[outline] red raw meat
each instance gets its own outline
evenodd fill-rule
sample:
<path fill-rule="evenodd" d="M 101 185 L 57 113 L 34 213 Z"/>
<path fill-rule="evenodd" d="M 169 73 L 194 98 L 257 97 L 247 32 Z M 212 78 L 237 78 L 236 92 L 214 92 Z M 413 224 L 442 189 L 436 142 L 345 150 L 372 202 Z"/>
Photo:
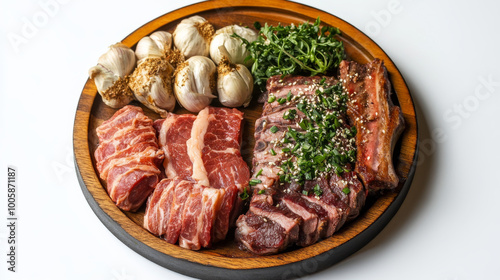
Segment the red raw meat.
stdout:
<path fill-rule="evenodd" d="M 96 130 L 99 141 L 99 145 L 95 152 L 96 166 L 101 179 L 106 181 L 108 194 L 120 209 L 127 211 L 135 211 L 142 205 L 153 190 L 160 178 L 161 172 L 158 167 L 164 159 L 164 154 L 158 147 L 152 120 L 145 115 L 140 107 L 128 105 L 119 110 L 108 120 L 103 122 Z"/>

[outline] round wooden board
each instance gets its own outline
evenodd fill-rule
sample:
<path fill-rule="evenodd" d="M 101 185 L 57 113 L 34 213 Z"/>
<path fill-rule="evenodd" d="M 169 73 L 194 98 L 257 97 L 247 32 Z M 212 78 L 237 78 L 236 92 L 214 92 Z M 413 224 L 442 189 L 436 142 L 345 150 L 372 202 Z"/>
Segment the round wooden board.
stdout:
<path fill-rule="evenodd" d="M 93 155 L 98 143 L 95 128 L 105 120 L 111 117 L 116 110 L 108 107 L 103 103 L 92 80 L 87 80 L 80 98 L 75 118 L 73 139 L 77 173 L 83 193 L 94 212 L 110 231 L 133 250 L 154 262 L 167 268 L 189 276 L 207 279 L 284 279 L 298 277 L 321 270 L 343 259 L 358 250 L 378 234 L 398 210 L 408 191 L 415 171 L 417 150 L 417 124 L 413 101 L 403 78 L 397 68 L 384 51 L 377 46 L 372 40 L 350 24 L 326 12 L 293 2 L 261 0 L 241 1 L 215 0 L 199 3 L 170 12 L 142 26 L 123 40 L 124 44 L 133 48 L 141 38 L 157 30 L 173 31 L 180 20 L 193 15 L 200 15 L 213 24 L 216 29 L 231 24 L 239 24 L 251 27 L 255 21 L 272 24 L 298 24 L 306 21 L 313 22 L 319 16 L 323 24 L 340 28 L 347 55 L 351 59 L 364 64 L 375 58 L 382 58 L 387 68 L 397 98 L 393 101 L 401 107 L 405 121 L 406 127 L 395 149 L 395 166 L 401 180 L 398 191 L 385 194 L 375 198 L 370 198 L 360 216 L 355 220 L 347 224 L 331 237 L 306 248 L 291 248 L 285 252 L 269 256 L 255 256 L 237 249 L 231 234 L 225 242 L 215 244 L 213 248 L 196 251 L 187 250 L 168 243 L 152 235 L 142 227 L 144 208 L 136 213 L 125 212 L 118 209 L 108 196 L 97 174 Z M 255 97 L 248 108 L 240 108 L 245 114 L 245 127 L 241 154 L 250 165 L 252 156 L 254 123 L 261 113 L 262 105 L 257 103 Z M 160 117 L 137 102 L 132 103 L 141 106 L 149 117 L 156 119 Z M 174 112 L 180 114 L 188 112 L 177 106 Z"/>

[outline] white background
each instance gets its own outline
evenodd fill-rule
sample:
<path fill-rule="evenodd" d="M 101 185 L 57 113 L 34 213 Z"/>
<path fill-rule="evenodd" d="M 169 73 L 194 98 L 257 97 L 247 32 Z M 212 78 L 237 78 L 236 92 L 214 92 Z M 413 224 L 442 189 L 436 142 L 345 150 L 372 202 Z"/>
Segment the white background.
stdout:
<path fill-rule="evenodd" d="M 346 20 L 370 36 L 389 54 L 404 76 L 413 96 L 418 115 L 421 148 L 419 165 L 409 193 L 400 210 L 386 228 L 363 249 L 328 269 L 304 278 L 309 279 L 425 279 L 448 280 L 477 279 L 500 279 L 500 185 L 498 181 L 499 168 L 500 46 L 500 3 L 495 1 L 410 1 L 397 0 L 355 1 L 324 0 L 312 2 L 300 0 Z M 0 279 L 189 279 L 153 263 L 132 251 L 109 232 L 93 213 L 86 201 L 78 184 L 73 164 L 72 141 L 74 115 L 80 94 L 87 77 L 87 71 L 110 44 L 117 42 L 145 23 L 163 14 L 196 1 L 121 1 L 42 0 L 38 1 L 1 1 L 0 14 L 0 230 Z M 9 164 L 18 168 L 17 240 L 18 244 L 16 273 L 7 271 L 7 184 L 6 171 Z M 37 28 L 28 34 L 22 35 L 23 26 L 32 23 Z M 57 3 L 51 9 L 43 8 L 47 2 Z M 21 41 L 12 42 L 13 35 L 23 37 Z"/>

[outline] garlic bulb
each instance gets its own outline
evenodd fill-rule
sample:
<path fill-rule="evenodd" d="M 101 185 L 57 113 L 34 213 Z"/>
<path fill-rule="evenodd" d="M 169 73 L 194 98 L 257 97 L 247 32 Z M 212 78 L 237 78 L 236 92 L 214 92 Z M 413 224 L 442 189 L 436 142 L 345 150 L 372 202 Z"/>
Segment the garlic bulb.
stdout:
<path fill-rule="evenodd" d="M 175 95 L 180 104 L 186 109 L 192 112 L 198 112 L 210 104 L 213 98 L 217 98 L 213 94 L 215 91 L 215 82 L 216 67 L 212 60 L 207 57 L 201 56 L 193 56 L 180 65 L 175 76 L 174 89 Z"/>
<path fill-rule="evenodd" d="M 209 54 L 210 41 L 214 33 L 214 29 L 212 25 L 202 17 L 196 15 L 181 21 L 177 26 L 173 34 L 173 39 L 175 47 L 187 58 L 198 55 L 203 56 L 208 56 Z"/>
<path fill-rule="evenodd" d="M 226 56 L 232 64 L 243 64 L 248 67 L 252 66 L 253 61 L 250 60 L 245 62 L 245 58 L 250 54 L 242 43 L 242 40 L 231 36 L 235 33 L 250 42 L 254 41 L 258 38 L 258 34 L 251 29 L 237 25 L 231 25 L 220 29 L 215 34 L 210 45 L 210 56 L 215 63 L 219 64 L 222 57 Z"/>
<path fill-rule="evenodd" d="M 129 85 L 133 92 L 136 99 L 147 107 L 164 117 L 165 117 L 168 111 L 173 111 L 176 103 L 171 82 L 174 70 L 172 66 L 167 61 L 162 48 L 168 45 L 164 41 L 156 42 L 153 38 L 146 36 L 139 41 L 136 47 L 136 55 L 139 60 L 138 66 L 130 77 Z"/>
<path fill-rule="evenodd" d="M 218 72 L 217 85 L 217 89 L 219 100 L 224 106 L 231 107 L 238 107 L 242 106 L 247 107 L 252 99 L 253 85 L 253 78 L 251 73 L 243 64 L 231 64 L 226 57 L 222 57 L 221 61 L 217 68 Z"/>
<path fill-rule="evenodd" d="M 166 52 L 171 51 L 172 40 L 172 36 L 169 32 L 163 31 L 156 31 L 150 35 L 142 38 L 138 43 L 136 49 L 135 54 L 138 60 L 139 61 L 147 57 L 161 57 L 165 56 Z"/>
<path fill-rule="evenodd" d="M 89 69 L 89 77 L 94 80 L 98 91 L 101 96 L 104 103 L 113 108 L 120 108 L 126 105 L 133 100 L 133 95 L 128 85 L 129 74 L 134 68 L 136 64 L 135 54 L 130 48 L 121 43 L 117 43 L 111 46 L 110 46 L 107 52 L 99 57 L 97 65 Z"/>

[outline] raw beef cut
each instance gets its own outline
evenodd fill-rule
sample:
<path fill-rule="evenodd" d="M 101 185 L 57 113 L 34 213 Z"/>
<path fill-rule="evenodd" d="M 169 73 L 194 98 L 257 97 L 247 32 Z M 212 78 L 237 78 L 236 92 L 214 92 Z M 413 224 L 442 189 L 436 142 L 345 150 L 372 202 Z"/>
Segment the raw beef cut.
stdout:
<path fill-rule="evenodd" d="M 154 234 L 160 236 L 172 244 L 179 242 L 180 247 L 196 250 L 205 247 L 209 247 L 215 242 L 222 240 L 226 237 L 229 227 L 233 225 L 241 210 L 242 203 L 238 196 L 248 184 L 250 173 L 247 165 L 243 160 L 240 153 L 243 114 L 235 109 L 207 107 L 196 116 L 188 114 L 184 115 L 169 114 L 165 119 L 155 121 L 154 126 L 158 131 L 160 145 L 165 154 L 164 165 L 168 179 L 163 179 L 148 201 L 145 216 L 144 227 Z M 170 225 L 176 229 L 169 232 Z M 174 212 L 176 218 L 171 218 Z"/>
<path fill-rule="evenodd" d="M 159 166 L 164 158 L 164 154 L 158 147 L 155 130 L 152 125 L 153 121 L 145 115 L 140 107 L 129 105 L 119 110 L 108 120 L 103 122 L 96 130 L 99 141 L 99 145 L 94 154 L 96 162 L 96 167 L 102 180 L 106 182 L 107 191 L 110 197 L 120 209 L 127 211 L 136 211 L 145 201 L 161 178 L 161 173 Z"/>

